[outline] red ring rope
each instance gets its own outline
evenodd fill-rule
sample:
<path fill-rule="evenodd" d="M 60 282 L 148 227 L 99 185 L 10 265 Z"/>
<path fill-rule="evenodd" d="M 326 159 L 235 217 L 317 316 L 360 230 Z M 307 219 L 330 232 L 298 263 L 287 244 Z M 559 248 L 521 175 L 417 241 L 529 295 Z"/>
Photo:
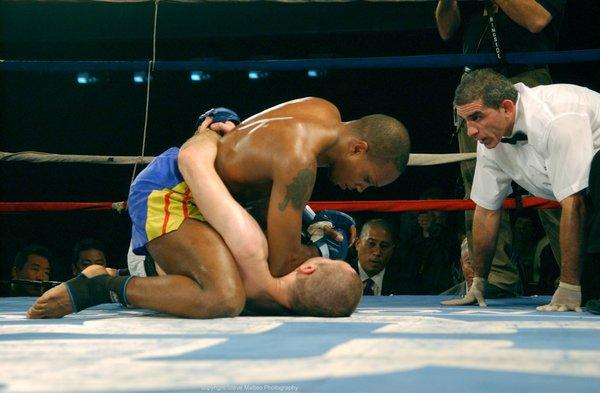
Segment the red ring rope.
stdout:
<path fill-rule="evenodd" d="M 401 212 L 426 210 L 449 211 L 472 210 L 476 207 L 472 200 L 457 200 L 443 199 L 441 200 L 394 200 L 372 201 L 312 201 L 308 204 L 316 211 L 329 209 L 349 212 L 356 211 Z M 106 210 L 115 210 L 120 211 L 126 209 L 126 202 L 0 202 L 0 213 L 13 213 L 87 210 L 99 211 Z M 560 208 L 560 203 L 536 197 L 522 197 L 523 208 Z M 514 198 L 507 198 L 503 205 L 505 209 L 514 209 L 516 205 Z"/>

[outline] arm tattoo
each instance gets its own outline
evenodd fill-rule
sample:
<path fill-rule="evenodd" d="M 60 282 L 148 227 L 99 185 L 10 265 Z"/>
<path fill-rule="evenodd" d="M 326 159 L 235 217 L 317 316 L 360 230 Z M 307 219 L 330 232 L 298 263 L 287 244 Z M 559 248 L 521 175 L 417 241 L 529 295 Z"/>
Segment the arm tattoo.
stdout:
<path fill-rule="evenodd" d="M 300 170 L 296 176 L 288 186 L 287 184 L 287 191 L 284 200 L 278 205 L 279 211 L 284 211 L 290 201 L 292 205 L 296 210 L 302 210 L 306 202 L 311 196 L 316 176 L 315 171 L 306 168 Z"/>

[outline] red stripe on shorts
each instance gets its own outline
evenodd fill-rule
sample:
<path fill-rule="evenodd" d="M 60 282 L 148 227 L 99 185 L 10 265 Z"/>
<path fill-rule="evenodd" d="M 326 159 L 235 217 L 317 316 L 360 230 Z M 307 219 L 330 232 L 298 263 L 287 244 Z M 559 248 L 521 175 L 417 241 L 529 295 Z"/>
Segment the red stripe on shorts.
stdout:
<path fill-rule="evenodd" d="M 189 217 L 188 204 L 188 203 L 191 198 L 191 190 L 188 188 L 184 194 L 184 197 L 182 202 L 183 206 L 182 205 L 183 215 L 184 219 Z"/>
<path fill-rule="evenodd" d="M 165 196 L 164 209 L 165 213 L 163 223 L 162 230 L 162 234 L 165 234 L 167 229 L 167 225 L 169 220 L 170 215 L 169 211 L 170 203 L 170 197 L 173 191 L 169 191 Z"/>

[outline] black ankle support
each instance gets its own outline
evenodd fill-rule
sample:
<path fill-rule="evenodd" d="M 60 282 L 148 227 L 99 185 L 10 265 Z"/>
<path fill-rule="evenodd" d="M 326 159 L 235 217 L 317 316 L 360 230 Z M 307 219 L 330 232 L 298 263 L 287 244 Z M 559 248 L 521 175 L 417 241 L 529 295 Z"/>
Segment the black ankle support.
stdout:
<path fill-rule="evenodd" d="M 80 273 L 78 276 L 70 280 L 65 283 L 73 304 L 74 312 L 78 312 L 90 307 L 101 304 L 114 302 L 127 306 L 125 291 L 126 286 L 131 276 L 125 276 L 111 277 L 107 274 L 95 276 L 90 278 Z"/>

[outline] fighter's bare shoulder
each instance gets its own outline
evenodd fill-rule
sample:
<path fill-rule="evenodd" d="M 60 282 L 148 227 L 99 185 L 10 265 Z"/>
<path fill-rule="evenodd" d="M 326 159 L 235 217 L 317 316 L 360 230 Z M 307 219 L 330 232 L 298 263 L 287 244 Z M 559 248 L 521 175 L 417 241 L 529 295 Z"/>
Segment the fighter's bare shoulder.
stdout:
<path fill-rule="evenodd" d="M 314 97 L 306 97 L 286 102 L 267 109 L 243 121 L 238 127 L 238 132 L 228 134 L 221 140 L 216 162 L 222 177 L 230 179 L 235 178 L 241 183 L 240 177 L 270 179 L 282 177 L 287 179 L 290 175 L 307 168 L 316 171 L 318 153 L 331 143 L 337 136 L 336 130 L 341 121 L 337 107 L 325 99 Z M 242 170 L 252 166 L 252 171 Z"/>
<path fill-rule="evenodd" d="M 325 99 L 317 97 L 306 97 L 290 101 L 286 104 L 300 112 L 297 116 L 304 117 L 318 118 L 325 121 L 332 121 L 339 122 L 341 118 L 338 108 L 331 102 Z"/>
<path fill-rule="evenodd" d="M 282 111 L 286 113 L 291 117 L 290 128 L 285 137 L 285 142 L 290 147 L 295 146 L 294 151 L 307 158 L 315 159 L 315 149 L 319 150 L 321 145 L 331 138 L 332 134 L 329 131 L 336 129 L 341 122 L 340 112 L 334 104 L 324 99 L 316 97 L 306 97 L 287 102 L 283 104 Z"/>
<path fill-rule="evenodd" d="M 332 103 L 322 98 L 314 97 L 305 97 L 285 102 L 267 109 L 245 120 L 242 124 L 246 123 L 250 123 L 258 119 L 278 117 L 285 118 L 292 118 L 301 121 L 316 121 L 320 123 L 339 123 L 341 119 L 340 113 L 337 107 Z"/>

